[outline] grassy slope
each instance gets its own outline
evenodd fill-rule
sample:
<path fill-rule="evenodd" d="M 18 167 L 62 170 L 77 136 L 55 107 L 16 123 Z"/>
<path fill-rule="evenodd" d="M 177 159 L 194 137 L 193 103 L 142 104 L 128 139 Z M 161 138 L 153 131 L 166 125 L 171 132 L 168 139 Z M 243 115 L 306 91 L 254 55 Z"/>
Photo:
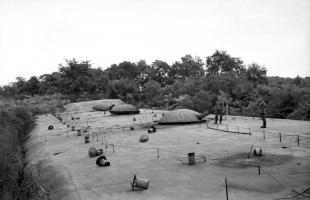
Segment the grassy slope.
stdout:
<path fill-rule="evenodd" d="M 48 199 L 48 192 L 37 184 L 36 176 L 32 172 L 24 170 L 26 165 L 24 162 L 24 154 L 25 154 L 23 146 L 24 141 L 27 135 L 35 125 L 35 115 L 60 111 L 63 107 L 62 102 L 53 98 L 45 97 L 36 97 L 31 100 L 16 101 L 0 99 L 0 199 Z"/>

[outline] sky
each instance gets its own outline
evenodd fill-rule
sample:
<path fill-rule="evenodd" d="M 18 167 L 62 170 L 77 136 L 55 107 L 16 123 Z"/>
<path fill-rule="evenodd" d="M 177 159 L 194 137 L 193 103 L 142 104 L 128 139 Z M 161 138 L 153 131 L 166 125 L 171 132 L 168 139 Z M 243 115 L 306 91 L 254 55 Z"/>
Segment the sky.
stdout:
<path fill-rule="evenodd" d="M 254 62 L 266 67 L 268 76 L 296 77 L 298 75 L 302 77 L 310 76 L 310 0 L 304 0 L 25 0 L 0 0 L 0 86 L 15 81 L 18 76 L 26 78 L 54 72 L 58 70 L 59 64 L 65 63 L 65 59 L 90 60 L 94 67 L 100 67 L 104 69 L 115 63 L 126 61 L 136 62 L 143 59 L 149 64 L 156 60 L 162 60 L 171 64 L 187 54 L 200 57 L 204 60 L 218 49 L 226 51 L 233 57 L 239 57 L 247 64 Z"/>

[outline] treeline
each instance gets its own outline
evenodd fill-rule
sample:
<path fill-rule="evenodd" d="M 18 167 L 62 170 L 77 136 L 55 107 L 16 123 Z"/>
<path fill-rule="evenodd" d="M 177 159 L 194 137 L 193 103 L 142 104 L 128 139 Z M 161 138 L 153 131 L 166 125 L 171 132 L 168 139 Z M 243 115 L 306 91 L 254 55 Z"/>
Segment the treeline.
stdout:
<path fill-rule="evenodd" d="M 252 116 L 256 115 L 256 101 L 258 96 L 262 96 L 267 104 L 267 116 L 272 117 L 310 120 L 310 77 L 303 78 L 299 77 L 293 78 L 267 77 L 267 69 L 255 63 L 245 65 L 241 58 L 233 57 L 226 52 L 218 50 L 204 60 L 190 55 L 186 55 L 171 65 L 159 59 L 148 65 L 143 59 L 135 63 L 126 61 L 112 65 L 104 70 L 100 68 L 93 68 L 90 61 L 67 60 L 65 64 L 61 64 L 58 71 L 51 74 L 45 74 L 38 77 L 33 76 L 28 80 L 18 76 L 17 81 L 8 86 L 0 87 L 0 93 L 3 97 L 19 99 L 26 96 L 58 94 L 67 97 L 72 101 L 106 98 L 118 98 L 141 107 L 191 108 L 200 112 L 208 110 L 212 112 L 219 90 L 225 95 L 231 114 Z"/>

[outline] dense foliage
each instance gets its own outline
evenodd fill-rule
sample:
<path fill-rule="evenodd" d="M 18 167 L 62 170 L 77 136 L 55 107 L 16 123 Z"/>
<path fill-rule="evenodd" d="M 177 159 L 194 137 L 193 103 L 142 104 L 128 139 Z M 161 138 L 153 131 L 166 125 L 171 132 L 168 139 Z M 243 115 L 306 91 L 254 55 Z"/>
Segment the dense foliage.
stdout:
<path fill-rule="evenodd" d="M 39 77 L 32 76 L 28 81 L 18 76 L 17 81 L 8 86 L 0 87 L 0 94 L 5 97 L 18 99 L 36 95 L 48 95 L 55 94 L 68 96 L 72 101 L 105 98 L 119 98 L 127 102 L 146 107 L 159 107 L 168 108 L 187 107 L 201 112 L 208 110 L 212 112 L 219 90 L 225 95 L 231 113 L 252 116 L 257 114 L 256 101 L 258 96 L 262 96 L 267 104 L 267 116 L 274 117 L 310 120 L 310 77 L 283 78 L 279 77 L 267 77 L 267 69 L 256 63 L 245 65 L 241 58 L 233 57 L 224 51 L 216 51 L 211 55 L 206 57 L 205 61 L 198 57 L 186 55 L 171 65 L 161 60 L 156 60 L 149 65 L 143 59 L 136 63 L 125 61 L 118 64 L 114 64 L 104 70 L 100 68 L 92 68 L 90 61 L 67 60 L 65 64 L 60 64 L 59 71 L 51 74 L 45 74 Z"/>

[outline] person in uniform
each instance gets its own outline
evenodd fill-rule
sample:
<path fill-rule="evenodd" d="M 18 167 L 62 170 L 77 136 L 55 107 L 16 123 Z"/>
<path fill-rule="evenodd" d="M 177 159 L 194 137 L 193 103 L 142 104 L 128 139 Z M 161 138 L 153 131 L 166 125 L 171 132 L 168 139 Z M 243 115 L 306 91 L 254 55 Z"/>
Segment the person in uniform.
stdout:
<path fill-rule="evenodd" d="M 222 98 L 218 97 L 218 99 L 215 105 L 215 124 L 217 124 L 218 120 L 218 116 L 220 117 L 219 120 L 220 125 L 222 121 L 223 111 L 225 106 L 225 102 Z"/>
<path fill-rule="evenodd" d="M 266 104 L 262 98 L 260 97 L 258 100 L 258 105 L 257 103 L 259 114 L 263 122 L 263 126 L 262 124 L 261 128 L 266 128 Z"/>

